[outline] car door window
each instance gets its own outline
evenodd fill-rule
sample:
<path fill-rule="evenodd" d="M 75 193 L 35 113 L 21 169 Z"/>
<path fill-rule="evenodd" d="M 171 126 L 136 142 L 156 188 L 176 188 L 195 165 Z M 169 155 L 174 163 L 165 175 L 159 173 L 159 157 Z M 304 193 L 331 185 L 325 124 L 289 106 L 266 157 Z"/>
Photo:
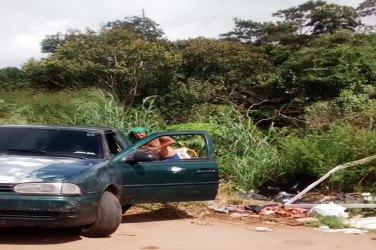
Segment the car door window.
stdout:
<path fill-rule="evenodd" d="M 166 136 L 158 137 L 152 141 L 141 146 L 138 150 L 149 153 L 149 154 L 153 154 L 156 160 L 203 160 L 208 159 L 208 149 L 205 138 L 203 135 L 196 134 L 192 135 L 183 134 L 185 135 L 172 135 L 167 137 L 171 138 L 175 142 L 164 149 L 158 148 L 158 145 L 163 145 L 164 141 L 167 141 Z"/>
<path fill-rule="evenodd" d="M 201 135 L 179 135 L 174 137 L 177 143 L 173 146 L 178 153 L 181 159 L 187 159 L 194 160 L 207 159 L 208 157 L 208 148 L 206 142 L 205 137 Z"/>
<path fill-rule="evenodd" d="M 106 138 L 109 150 L 112 155 L 114 155 L 120 152 L 124 149 L 123 143 L 118 139 L 115 133 L 111 132 L 106 134 Z"/>

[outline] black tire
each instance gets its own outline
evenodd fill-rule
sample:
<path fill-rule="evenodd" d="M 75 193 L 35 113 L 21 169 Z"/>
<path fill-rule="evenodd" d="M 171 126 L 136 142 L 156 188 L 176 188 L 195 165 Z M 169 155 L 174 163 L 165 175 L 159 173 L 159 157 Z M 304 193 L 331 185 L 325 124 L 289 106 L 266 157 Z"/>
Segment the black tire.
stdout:
<path fill-rule="evenodd" d="M 117 229 L 121 222 L 122 214 L 122 209 L 120 205 L 119 201 L 115 195 L 110 192 L 105 191 L 102 196 L 98 208 L 98 213 L 96 222 L 86 227 L 82 228 L 80 234 L 86 237 L 105 237 L 111 235 Z"/>

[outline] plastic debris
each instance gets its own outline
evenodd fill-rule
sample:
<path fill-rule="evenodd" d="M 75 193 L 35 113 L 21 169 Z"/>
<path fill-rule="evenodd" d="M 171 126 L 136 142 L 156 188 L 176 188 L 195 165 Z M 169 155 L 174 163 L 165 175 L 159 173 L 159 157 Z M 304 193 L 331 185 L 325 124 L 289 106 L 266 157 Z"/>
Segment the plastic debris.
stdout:
<path fill-rule="evenodd" d="M 246 198 L 250 199 L 261 200 L 268 200 L 268 198 L 262 195 L 257 193 L 253 190 L 251 190 L 249 191 L 244 194 Z"/>
<path fill-rule="evenodd" d="M 291 194 L 284 191 L 280 192 L 274 197 L 274 199 L 276 202 L 285 203 L 289 201 L 289 200 L 295 196 L 295 194 Z"/>
<path fill-rule="evenodd" d="M 226 209 L 228 208 L 222 207 L 215 207 L 211 209 L 215 211 L 215 212 L 222 213 L 228 213 L 230 212 Z"/>
<path fill-rule="evenodd" d="M 264 208 L 274 206 L 276 205 L 274 204 L 270 205 L 247 205 L 245 206 L 245 210 L 249 210 L 255 213 L 260 213 Z"/>
<path fill-rule="evenodd" d="M 328 203 L 330 204 L 320 204 L 313 207 L 309 210 L 308 215 L 313 215 L 332 216 L 346 218 L 348 218 L 348 213 L 345 212 L 346 208 L 339 205 L 332 203 Z"/>
<path fill-rule="evenodd" d="M 364 200 L 368 201 L 369 202 L 373 201 L 373 197 L 372 197 L 371 193 L 367 192 L 363 193 L 360 194 L 363 196 Z"/>
<path fill-rule="evenodd" d="M 352 227 L 371 230 L 376 230 L 376 217 L 367 217 L 365 218 L 353 218 L 349 220 L 349 225 Z"/>
<path fill-rule="evenodd" d="M 324 227 L 323 226 L 319 228 L 313 228 L 316 230 L 323 231 L 321 232 L 336 233 L 354 234 L 355 234 L 359 235 L 368 233 L 368 231 L 355 228 L 336 229 L 329 229 L 331 228 L 327 227 L 328 226 Z"/>
<path fill-rule="evenodd" d="M 260 232 L 268 232 L 273 231 L 275 230 L 270 228 L 264 227 L 257 227 L 256 226 L 255 231 Z"/>
<path fill-rule="evenodd" d="M 237 205 L 228 205 L 226 209 L 230 212 L 237 212 L 241 213 L 245 211 L 245 210 Z"/>

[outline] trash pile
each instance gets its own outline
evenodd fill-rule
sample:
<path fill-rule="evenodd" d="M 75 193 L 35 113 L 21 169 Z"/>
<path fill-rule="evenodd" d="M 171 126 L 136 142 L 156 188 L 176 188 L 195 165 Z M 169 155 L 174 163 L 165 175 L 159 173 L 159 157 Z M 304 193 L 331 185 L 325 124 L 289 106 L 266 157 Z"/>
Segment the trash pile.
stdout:
<path fill-rule="evenodd" d="M 271 181 L 267 181 L 255 190 L 243 191 L 240 194 L 246 202 L 245 203 L 254 202 L 246 205 L 237 205 L 217 206 L 214 204 L 208 207 L 217 213 L 229 214 L 230 218 L 245 219 L 250 217 L 257 218 L 286 218 L 301 222 L 311 221 L 316 216 L 330 216 L 342 218 L 344 223 L 350 227 L 342 230 L 337 230 L 331 229 L 324 225 L 316 229 L 326 232 L 337 232 L 358 234 L 362 234 L 368 232 L 365 230 L 376 230 L 376 217 L 364 218 L 353 218 L 349 219 L 349 214 L 346 207 L 340 204 L 350 204 L 360 208 L 370 205 L 369 208 L 376 208 L 376 198 L 370 193 L 353 193 L 329 195 L 324 195 L 320 193 L 308 193 L 304 198 L 297 195 L 314 181 L 312 177 L 305 175 L 303 176 L 298 176 L 288 183 L 282 184 Z M 290 200 L 299 204 L 291 204 Z M 302 225 L 302 223 L 295 225 Z"/>
<path fill-rule="evenodd" d="M 208 207 L 215 212 L 220 213 L 229 214 L 233 218 L 237 217 L 238 218 L 242 218 L 247 217 L 251 214 L 255 216 L 252 217 L 260 217 L 265 216 L 277 218 L 283 217 L 288 218 L 301 218 L 308 217 L 309 209 L 293 208 L 286 208 L 280 204 L 270 204 L 266 205 L 246 205 L 242 207 L 235 205 L 230 205 L 222 207 L 212 206 Z"/>

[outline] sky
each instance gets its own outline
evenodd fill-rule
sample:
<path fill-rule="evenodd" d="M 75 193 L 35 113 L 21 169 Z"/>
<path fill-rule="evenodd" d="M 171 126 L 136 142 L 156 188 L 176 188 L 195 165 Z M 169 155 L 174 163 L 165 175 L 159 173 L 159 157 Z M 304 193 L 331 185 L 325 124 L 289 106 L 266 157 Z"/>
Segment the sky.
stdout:
<path fill-rule="evenodd" d="M 121 20 L 129 16 L 142 16 L 143 9 L 145 15 L 160 25 L 167 39 L 172 40 L 193 38 L 197 37 L 218 38 L 219 34 L 225 33 L 234 30 L 234 18 L 261 22 L 274 20 L 271 14 L 279 10 L 289 8 L 307 2 L 307 0 L 0 0 L 0 68 L 7 67 L 20 67 L 30 58 L 38 59 L 44 56 L 40 51 L 40 42 L 48 35 L 52 35 L 58 32 L 64 33 L 69 29 L 83 30 L 87 28 L 98 30 L 100 25 L 110 21 Z M 327 2 L 356 7 L 364 0 L 328 0 Z"/>

